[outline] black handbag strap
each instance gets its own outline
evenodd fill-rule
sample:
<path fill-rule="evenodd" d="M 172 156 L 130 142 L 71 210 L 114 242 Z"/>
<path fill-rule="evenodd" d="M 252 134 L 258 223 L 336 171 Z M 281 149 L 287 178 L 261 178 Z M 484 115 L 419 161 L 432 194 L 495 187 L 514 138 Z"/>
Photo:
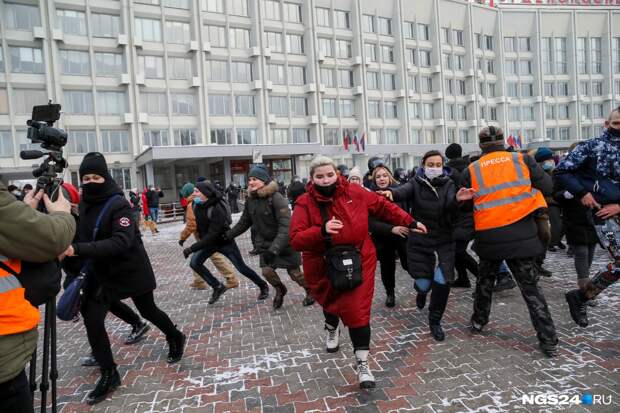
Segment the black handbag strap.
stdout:
<path fill-rule="evenodd" d="M 327 209 L 327 205 L 324 203 L 318 202 L 318 205 L 323 222 L 323 226 L 325 226 L 328 221 L 330 220 Z M 331 235 L 327 233 L 327 237 L 324 239 L 326 246 L 327 250 L 331 249 L 333 245 L 332 246 L 331 239 Z"/>
<path fill-rule="evenodd" d="M 16 277 L 19 275 L 13 270 L 13 269 L 6 265 L 1 261 L 0 262 L 0 268 Z"/>

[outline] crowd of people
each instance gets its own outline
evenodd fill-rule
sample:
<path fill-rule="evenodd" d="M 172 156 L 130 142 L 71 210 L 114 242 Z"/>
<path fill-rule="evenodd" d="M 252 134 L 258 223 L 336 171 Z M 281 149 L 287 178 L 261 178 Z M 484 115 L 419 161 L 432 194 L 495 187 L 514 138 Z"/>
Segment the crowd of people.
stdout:
<path fill-rule="evenodd" d="M 506 148 L 503 130 L 490 125 L 479 132 L 480 155 L 463 155 L 459 144 L 450 144 L 444 152 L 432 150 L 423 155 L 420 166 L 409 172 L 400 168 L 393 172 L 379 157 L 370 158 L 365 175 L 357 167 L 349 168 L 321 155 L 312 160 L 306 183 L 296 175 L 286 191 L 272 179 L 265 165 L 254 165 L 248 175 L 248 195 L 237 223 L 232 220 L 239 189 L 233 184 L 226 189 L 203 178 L 185 184 L 179 193 L 185 201 L 185 225 L 177 241 L 194 274 L 192 288 L 212 290 L 208 303 L 215 304 L 226 292 L 239 286 L 235 270 L 250 280 L 258 290 L 257 301 L 267 300 L 271 286 L 275 292 L 272 305 L 276 311 L 283 305 L 288 289 L 277 270 L 285 270 L 293 282 L 304 291 L 303 307 L 318 303 L 323 310 L 326 352 L 339 352 L 342 328 L 347 328 L 352 343 L 360 388 L 373 388 L 376 382 L 369 365 L 371 346 L 371 306 L 374 295 L 377 263 L 388 309 L 397 305 L 395 272 L 398 264 L 413 278 L 417 307 L 421 310 L 428 304 L 428 329 L 434 340 L 445 341 L 446 334 L 441 323 L 453 288 L 469 288 L 476 281 L 470 329 L 479 334 L 489 321 L 493 293 L 519 286 L 543 353 L 551 358 L 557 354 L 558 336 L 538 278 L 553 275 L 543 266 L 547 252 L 564 248 L 564 236 L 575 262 L 576 288 L 565 293 L 571 317 L 580 327 L 588 326 L 587 305 L 620 277 L 620 110 L 611 111 L 602 136 L 575 144 L 562 159 L 547 147 L 525 152 Z M 60 250 L 60 240 L 50 252 L 57 254 L 69 279 L 84 271 L 87 275 L 81 311 L 92 353 L 82 364 L 100 367 L 101 376 L 87 398 L 91 405 L 102 400 L 121 384 L 104 321 L 109 311 L 132 327 L 125 343 L 137 343 L 149 329 L 148 320 L 164 334 L 168 346 L 167 361 L 173 364 L 182 358 L 187 337 L 155 303 L 156 279 L 140 235 L 139 220 L 156 223 L 161 192 L 153 186 L 129 194 L 129 203 L 109 173 L 104 156 L 93 152 L 85 156 L 80 167 L 81 189 L 63 184 L 64 194 L 54 204 L 39 191 L 0 188 L 0 208 L 13 208 L 22 199 L 21 214 L 35 214 L 34 207 L 43 199 L 51 215 L 36 218 L 74 234 L 71 243 Z M 0 290 L 24 307 L 16 311 L 0 300 L 0 349 L 7 334 L 29 334 L 29 346 L 19 354 L 33 352 L 31 333 L 38 320 L 16 289 Z M 0 230 L 0 251 L 13 271 L 27 255 L 13 248 L 15 235 L 4 230 L 4 223 Z M 234 239 L 249 230 L 260 269 L 260 274 L 246 263 Z M 590 277 L 595 248 L 600 242 L 610 254 L 611 263 Z M 24 385 L 23 361 L 0 378 L 18 387 Z M 9 313 L 21 318 L 8 329 L 1 315 Z M 7 281 L 12 273 L 0 266 L 0 281 Z M 213 274 L 204 264 L 210 259 L 220 274 Z M 15 406 L 23 406 L 23 392 L 16 392 Z M 130 297 L 140 315 L 121 301 Z M 185 243 L 193 235 L 196 241 L 186 247 Z M 74 217 L 67 223 L 65 213 Z"/>

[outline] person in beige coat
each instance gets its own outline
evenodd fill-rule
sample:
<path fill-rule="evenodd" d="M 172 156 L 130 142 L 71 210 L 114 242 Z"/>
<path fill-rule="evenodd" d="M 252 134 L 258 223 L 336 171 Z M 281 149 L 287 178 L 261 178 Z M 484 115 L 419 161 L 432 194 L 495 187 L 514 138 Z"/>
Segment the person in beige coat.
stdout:
<path fill-rule="evenodd" d="M 224 284 L 228 290 L 229 289 L 238 287 L 239 283 L 232 265 L 222 254 L 216 252 L 209 258 L 218 271 L 222 274 L 226 281 Z M 190 206 L 186 211 L 186 223 L 184 228 L 180 235 L 179 245 L 183 246 L 184 242 L 193 234 L 197 241 L 199 238 L 196 225 L 196 221 L 193 210 Z M 192 205 L 194 196 L 193 197 L 194 185 L 191 183 L 186 183 L 180 191 L 181 195 L 187 199 L 190 205 Z M 194 280 L 190 286 L 195 289 L 202 290 L 207 288 L 206 282 L 195 272 L 193 272 Z"/>

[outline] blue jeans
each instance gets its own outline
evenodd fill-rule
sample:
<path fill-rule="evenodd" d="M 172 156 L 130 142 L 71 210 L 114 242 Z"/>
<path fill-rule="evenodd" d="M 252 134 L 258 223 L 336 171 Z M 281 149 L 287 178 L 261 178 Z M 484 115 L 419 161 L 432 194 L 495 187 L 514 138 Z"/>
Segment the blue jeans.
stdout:
<path fill-rule="evenodd" d="M 215 252 L 219 252 L 228 258 L 235 268 L 243 275 L 252 281 L 261 289 L 268 288 L 268 284 L 254 271 L 244 262 L 240 252 L 236 243 L 233 241 L 222 245 L 209 246 L 194 253 L 190 261 L 190 267 L 204 279 L 212 288 L 216 288 L 222 285 L 220 281 L 212 275 L 208 268 L 203 263 Z"/>
<path fill-rule="evenodd" d="M 150 214 L 152 220 L 157 223 L 158 221 L 158 214 L 159 208 L 149 208 Z"/>
<path fill-rule="evenodd" d="M 499 269 L 499 274 L 510 274 L 510 272 L 507 265 L 505 260 L 503 261 L 502 261 L 500 266 Z"/>

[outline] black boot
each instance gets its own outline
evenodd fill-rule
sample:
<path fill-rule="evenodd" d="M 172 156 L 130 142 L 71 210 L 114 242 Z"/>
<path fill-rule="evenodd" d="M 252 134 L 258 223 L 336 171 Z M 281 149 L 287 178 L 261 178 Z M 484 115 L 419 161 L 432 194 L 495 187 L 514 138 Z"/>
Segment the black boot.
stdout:
<path fill-rule="evenodd" d="M 452 287 L 457 288 L 470 288 L 471 284 L 466 272 L 465 273 L 465 274 L 460 273 L 455 281 L 452 286 Z"/>
<path fill-rule="evenodd" d="M 260 292 L 258 298 L 257 298 L 259 301 L 267 299 L 269 295 L 269 285 L 267 284 L 263 285 L 265 286 L 260 287 Z"/>
<path fill-rule="evenodd" d="M 445 334 L 440 323 L 446 308 L 450 291 L 450 286 L 433 282 L 431 296 L 429 306 L 429 326 L 431 334 L 436 341 L 443 341 L 445 338 Z"/>
<path fill-rule="evenodd" d="M 425 307 L 427 295 L 428 294 L 419 292 L 418 293 L 416 297 L 416 305 L 419 309 L 423 309 Z"/>
<path fill-rule="evenodd" d="M 314 304 L 315 302 L 314 296 L 313 298 L 308 290 L 306 290 L 306 295 L 303 300 L 302 303 L 303 306 L 310 306 Z"/>
<path fill-rule="evenodd" d="M 172 336 L 166 338 L 169 346 L 169 350 L 167 360 L 168 363 L 174 363 L 180 360 L 183 355 L 187 337 L 180 330 L 176 330 L 178 331 Z"/>
<path fill-rule="evenodd" d="M 101 375 L 92 391 L 88 393 L 87 398 L 88 396 L 87 402 L 89 405 L 93 405 L 102 401 L 121 384 L 120 376 L 115 366 L 107 369 L 101 369 Z"/>
<path fill-rule="evenodd" d="M 395 307 L 395 295 L 394 291 L 390 291 L 392 292 L 386 292 L 386 298 L 385 305 L 386 307 L 391 308 Z"/>
<path fill-rule="evenodd" d="M 99 365 L 99 364 L 92 353 L 80 359 L 80 362 L 81 366 L 92 367 L 100 366 Z"/>
<path fill-rule="evenodd" d="M 142 320 L 137 324 L 132 327 L 132 331 L 126 339 L 124 343 L 128 345 L 134 344 L 140 341 L 149 330 L 150 328 L 149 324 Z"/>
<path fill-rule="evenodd" d="M 220 284 L 220 285 L 214 288 L 212 292 L 211 298 L 209 299 L 208 304 L 213 304 L 219 300 L 219 299 L 227 289 L 223 284 Z"/>
<path fill-rule="evenodd" d="M 575 323 L 582 327 L 587 327 L 588 323 L 586 301 L 583 296 L 580 290 L 573 290 L 566 293 L 565 297 L 568 304 L 571 316 Z"/>
<path fill-rule="evenodd" d="M 273 309 L 276 310 L 280 308 L 283 304 L 283 299 L 284 297 L 287 293 L 287 289 L 284 284 L 280 284 L 274 287 L 276 291 L 273 302 Z"/>
<path fill-rule="evenodd" d="M 514 288 L 516 287 L 516 284 L 512 277 L 509 273 L 499 273 L 497 276 L 497 280 L 493 291 L 498 292 Z"/>

